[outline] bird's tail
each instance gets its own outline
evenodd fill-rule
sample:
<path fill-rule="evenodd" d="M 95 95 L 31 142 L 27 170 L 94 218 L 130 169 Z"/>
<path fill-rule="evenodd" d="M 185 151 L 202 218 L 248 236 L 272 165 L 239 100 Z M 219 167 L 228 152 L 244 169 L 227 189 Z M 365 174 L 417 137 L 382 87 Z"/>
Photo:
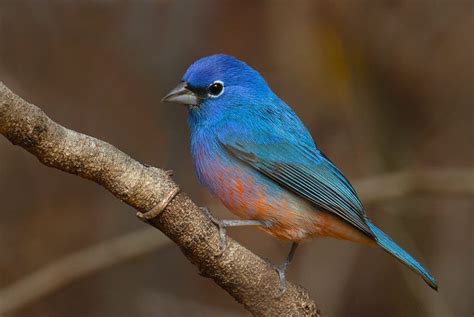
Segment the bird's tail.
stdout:
<path fill-rule="evenodd" d="M 429 286 L 435 290 L 438 290 L 438 286 L 435 279 L 426 268 L 425 268 L 416 260 L 409 254 L 399 246 L 387 235 L 381 230 L 373 224 L 367 218 L 367 223 L 371 230 L 375 235 L 377 244 L 383 248 L 386 251 L 395 257 L 411 269 L 422 277 Z"/>

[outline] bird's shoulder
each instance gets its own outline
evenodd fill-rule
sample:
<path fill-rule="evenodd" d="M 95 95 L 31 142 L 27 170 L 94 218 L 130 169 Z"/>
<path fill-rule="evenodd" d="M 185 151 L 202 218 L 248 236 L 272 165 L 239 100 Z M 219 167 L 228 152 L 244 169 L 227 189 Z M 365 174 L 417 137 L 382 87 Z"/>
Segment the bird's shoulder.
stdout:
<path fill-rule="evenodd" d="M 238 111 L 229 113 L 227 118 L 219 123 L 216 130 L 218 139 L 222 142 L 261 145 L 268 145 L 287 144 L 287 146 L 302 146 L 317 152 L 316 144 L 305 126 L 301 120 L 291 108 L 282 101 L 273 101 L 275 102 L 262 103 L 256 106 L 240 109 Z"/>

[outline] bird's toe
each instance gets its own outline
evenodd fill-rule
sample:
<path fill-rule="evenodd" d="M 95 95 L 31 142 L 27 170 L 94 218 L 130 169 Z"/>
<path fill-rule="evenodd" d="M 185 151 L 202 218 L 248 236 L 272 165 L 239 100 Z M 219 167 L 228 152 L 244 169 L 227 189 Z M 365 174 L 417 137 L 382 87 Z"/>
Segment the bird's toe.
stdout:
<path fill-rule="evenodd" d="M 219 232 L 219 248 L 218 252 L 215 253 L 215 256 L 222 256 L 225 251 L 227 247 L 227 238 L 226 227 L 222 220 L 219 219 L 215 217 L 210 213 L 209 209 L 205 207 L 201 207 L 202 212 L 206 215 L 206 216 L 217 228 Z"/>

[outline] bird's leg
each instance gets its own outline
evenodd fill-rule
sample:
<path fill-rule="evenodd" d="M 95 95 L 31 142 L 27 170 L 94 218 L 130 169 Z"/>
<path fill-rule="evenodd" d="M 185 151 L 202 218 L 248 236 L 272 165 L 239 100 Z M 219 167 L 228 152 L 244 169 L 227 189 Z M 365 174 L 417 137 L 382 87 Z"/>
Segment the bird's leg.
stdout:
<path fill-rule="evenodd" d="M 298 242 L 293 242 L 289 253 L 284 263 L 278 266 L 273 264 L 272 265 L 278 273 L 280 281 L 280 293 L 278 297 L 282 296 L 285 293 L 286 289 L 286 272 L 289 266 L 293 259 L 296 250 L 298 246 Z"/>
<path fill-rule="evenodd" d="M 230 227 L 245 226 L 257 226 L 270 227 L 271 223 L 267 221 L 259 220 L 240 220 L 236 219 L 228 220 L 221 220 L 214 217 L 206 207 L 201 207 L 201 209 L 206 216 L 218 227 L 220 238 L 220 251 L 216 254 L 219 256 L 223 254 L 226 249 L 227 245 L 227 239 L 226 228 Z"/>

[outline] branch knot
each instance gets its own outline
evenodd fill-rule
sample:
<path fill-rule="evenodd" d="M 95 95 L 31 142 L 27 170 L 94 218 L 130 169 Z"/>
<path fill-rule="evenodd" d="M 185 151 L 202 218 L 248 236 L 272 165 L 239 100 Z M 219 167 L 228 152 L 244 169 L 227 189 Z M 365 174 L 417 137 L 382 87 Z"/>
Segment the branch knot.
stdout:
<path fill-rule="evenodd" d="M 176 186 L 156 205 L 148 211 L 144 213 L 143 213 L 139 211 L 135 214 L 139 219 L 145 222 L 147 222 L 158 216 L 169 204 L 180 191 L 180 188 Z"/>

